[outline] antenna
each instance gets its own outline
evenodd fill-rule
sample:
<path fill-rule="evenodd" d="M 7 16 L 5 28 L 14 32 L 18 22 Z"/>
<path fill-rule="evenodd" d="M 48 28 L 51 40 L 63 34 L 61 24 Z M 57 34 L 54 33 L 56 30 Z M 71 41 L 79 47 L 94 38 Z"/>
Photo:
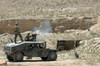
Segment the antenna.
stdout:
<path fill-rule="evenodd" d="M 88 33 L 90 30 L 90 22 L 88 22 Z M 87 60 L 88 58 L 88 39 L 87 41 Z M 87 36 L 88 38 L 88 35 Z"/>

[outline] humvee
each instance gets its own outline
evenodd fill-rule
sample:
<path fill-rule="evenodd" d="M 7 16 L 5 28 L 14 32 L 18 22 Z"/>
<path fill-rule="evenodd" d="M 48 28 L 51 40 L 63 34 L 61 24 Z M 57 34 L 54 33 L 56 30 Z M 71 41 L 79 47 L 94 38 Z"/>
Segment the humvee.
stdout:
<path fill-rule="evenodd" d="M 55 61 L 57 58 L 56 50 L 54 49 L 52 49 L 46 48 L 46 42 L 40 41 L 23 41 L 25 42 L 21 42 L 6 44 L 4 47 L 4 51 L 8 60 L 11 61 L 18 62 L 23 61 L 24 56 L 31 58 L 34 57 L 40 57 L 41 59 L 47 61 L 45 60 L 51 61 Z"/>

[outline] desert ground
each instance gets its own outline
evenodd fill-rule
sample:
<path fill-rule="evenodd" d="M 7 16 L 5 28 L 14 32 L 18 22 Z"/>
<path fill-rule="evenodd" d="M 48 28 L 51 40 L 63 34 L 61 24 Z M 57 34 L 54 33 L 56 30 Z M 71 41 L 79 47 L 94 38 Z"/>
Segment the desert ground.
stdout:
<path fill-rule="evenodd" d="M 14 66 L 12 65 L 17 66 L 68 66 L 66 65 L 71 66 L 99 66 L 100 65 L 99 61 L 100 62 L 99 60 L 100 60 L 99 58 L 98 60 L 96 59 L 90 59 L 84 58 L 82 59 L 81 57 L 77 59 L 77 57 L 76 59 L 74 55 L 70 55 L 69 56 L 68 51 L 62 51 L 57 53 L 58 55 L 58 59 L 55 61 L 43 61 L 39 58 L 35 58 L 37 57 L 28 60 L 25 58 L 24 57 L 24 61 L 20 62 L 10 62 L 6 59 L 5 54 L 1 51 L 0 50 L 1 55 L 0 53 L 0 63 L 5 62 L 6 62 L 8 63 L 2 66 Z"/>
<path fill-rule="evenodd" d="M 1 66 L 100 66 L 100 0 L 0 0 L 0 63 L 7 62 L 7 64 Z M 74 49 L 68 50 L 58 51 L 57 53 L 57 57 L 58 57 L 56 61 L 42 61 L 41 58 L 37 58 L 37 57 L 27 60 L 25 56 L 24 59 L 22 62 L 9 62 L 7 59 L 5 54 L 3 50 L 4 45 L 8 44 L 6 43 L 11 43 L 10 39 L 14 40 L 14 27 L 16 22 L 20 23 L 19 24 L 20 31 L 24 39 L 27 33 L 35 33 L 39 34 L 37 37 L 37 41 L 46 41 L 47 43 L 47 47 L 50 48 L 57 48 L 57 41 L 60 40 L 73 40 L 73 41 L 77 40 L 81 40 L 80 43 L 80 44 L 76 49 L 77 53 L 79 54 L 79 58 L 76 58 L 74 54 Z M 16 40 L 19 41 L 19 38 Z M 88 49 L 87 47 L 88 45 Z M 88 56 L 87 54 L 88 52 Z M 89 30 L 91 31 L 88 31 Z"/>
<path fill-rule="evenodd" d="M 70 17 L 74 16 L 72 17 L 87 16 L 95 16 L 95 17 L 100 15 L 99 10 L 100 12 L 100 3 L 99 5 L 100 1 L 98 0 L 27 0 L 29 1 L 23 0 L 0 0 L 0 19 L 16 19 L 20 18 L 24 19 L 25 17 L 25 19 L 34 18 L 52 18 L 61 17 L 59 18 L 66 17 Z"/>

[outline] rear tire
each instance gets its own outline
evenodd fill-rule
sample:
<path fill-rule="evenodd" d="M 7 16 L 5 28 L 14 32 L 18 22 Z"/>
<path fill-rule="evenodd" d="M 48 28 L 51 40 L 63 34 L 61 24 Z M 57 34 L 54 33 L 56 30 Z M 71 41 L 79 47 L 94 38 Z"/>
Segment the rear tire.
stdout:
<path fill-rule="evenodd" d="M 55 51 L 51 51 L 48 55 L 48 60 L 51 61 L 55 61 L 57 59 L 57 55 Z"/>
<path fill-rule="evenodd" d="M 42 60 L 46 61 L 47 59 L 47 57 L 41 57 Z"/>
<path fill-rule="evenodd" d="M 19 62 L 23 61 L 23 54 L 20 52 L 18 52 L 14 54 L 13 57 L 14 62 Z"/>
<path fill-rule="evenodd" d="M 6 56 L 8 60 L 9 61 L 13 61 L 13 57 L 9 55 L 6 55 Z"/>

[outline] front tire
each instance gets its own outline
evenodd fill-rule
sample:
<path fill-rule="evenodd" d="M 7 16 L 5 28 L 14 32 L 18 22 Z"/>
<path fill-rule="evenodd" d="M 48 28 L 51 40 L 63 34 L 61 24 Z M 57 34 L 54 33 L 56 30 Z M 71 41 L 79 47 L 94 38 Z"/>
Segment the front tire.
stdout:
<path fill-rule="evenodd" d="M 13 57 L 14 62 L 19 62 L 23 61 L 23 54 L 20 52 L 18 52 L 14 54 Z"/>
<path fill-rule="evenodd" d="M 57 59 L 57 55 L 55 51 L 51 51 L 48 55 L 48 60 L 51 61 L 55 61 Z"/>
<path fill-rule="evenodd" d="M 6 56 L 8 60 L 9 61 L 13 61 L 13 57 L 10 55 L 6 55 Z"/>

